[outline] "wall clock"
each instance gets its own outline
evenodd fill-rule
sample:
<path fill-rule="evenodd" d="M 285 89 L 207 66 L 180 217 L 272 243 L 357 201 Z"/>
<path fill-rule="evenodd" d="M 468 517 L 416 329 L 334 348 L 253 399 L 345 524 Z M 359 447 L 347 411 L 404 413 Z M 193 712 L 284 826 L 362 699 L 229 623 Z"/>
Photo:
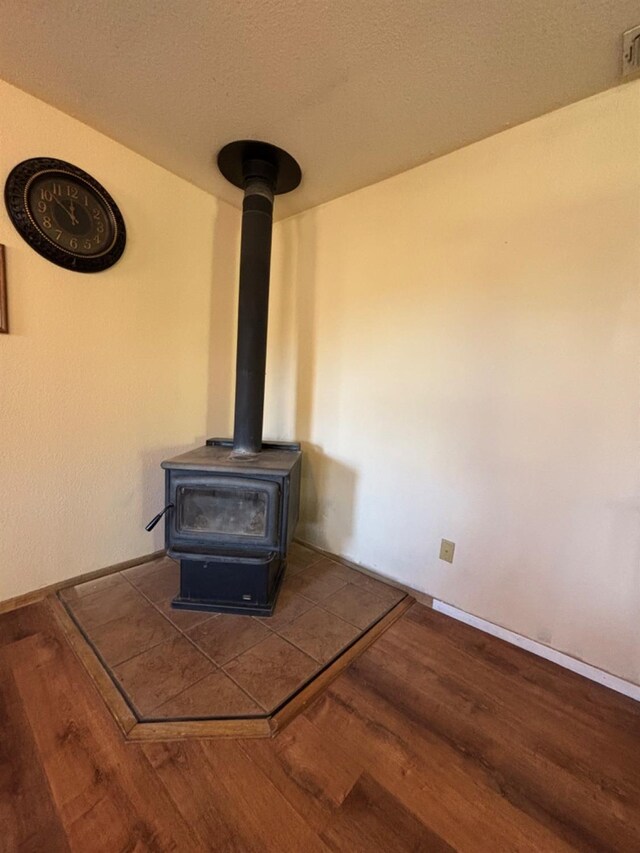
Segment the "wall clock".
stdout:
<path fill-rule="evenodd" d="M 20 163 L 11 170 L 5 185 L 5 202 L 10 218 L 20 234 L 36 252 L 54 263 L 71 270 L 81 272 L 99 272 L 115 264 L 124 251 L 126 240 L 124 220 L 115 202 L 99 182 L 79 168 L 62 160 L 50 158 L 33 158 Z"/>

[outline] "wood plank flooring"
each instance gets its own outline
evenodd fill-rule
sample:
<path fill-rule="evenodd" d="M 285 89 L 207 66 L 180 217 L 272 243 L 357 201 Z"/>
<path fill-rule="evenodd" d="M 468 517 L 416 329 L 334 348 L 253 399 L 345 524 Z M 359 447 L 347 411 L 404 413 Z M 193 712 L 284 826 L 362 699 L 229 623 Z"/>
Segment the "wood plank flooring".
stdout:
<path fill-rule="evenodd" d="M 415 605 L 344 672 L 325 693 L 273 740 L 195 740 L 184 742 L 126 743 L 91 681 L 61 633 L 45 601 L 0 616 L 0 851 L 115 853 L 119 851 L 267 851 L 312 853 L 316 851 L 569 851 L 640 851 L 640 706 L 633 701 L 419 605 Z"/>

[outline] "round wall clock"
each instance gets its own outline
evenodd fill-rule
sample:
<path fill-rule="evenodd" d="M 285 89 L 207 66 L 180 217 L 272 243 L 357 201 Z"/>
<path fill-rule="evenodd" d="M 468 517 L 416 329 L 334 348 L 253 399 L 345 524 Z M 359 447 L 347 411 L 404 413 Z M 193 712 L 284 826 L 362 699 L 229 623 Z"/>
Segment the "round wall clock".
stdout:
<path fill-rule="evenodd" d="M 124 220 L 115 202 L 99 182 L 77 167 L 62 160 L 50 158 L 33 158 L 24 161 L 13 168 L 7 179 L 5 187 L 5 202 L 10 218 L 20 234 L 36 252 L 54 263 L 71 270 L 81 272 L 99 272 L 115 264 L 124 251 L 126 240 Z"/>

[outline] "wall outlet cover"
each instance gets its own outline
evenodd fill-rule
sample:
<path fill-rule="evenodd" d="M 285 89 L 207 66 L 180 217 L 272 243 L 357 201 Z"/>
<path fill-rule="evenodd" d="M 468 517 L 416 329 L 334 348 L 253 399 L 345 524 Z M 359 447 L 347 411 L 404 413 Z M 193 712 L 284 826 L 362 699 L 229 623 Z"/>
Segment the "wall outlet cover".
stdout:
<path fill-rule="evenodd" d="M 623 77 L 637 74 L 640 70 L 640 26 L 637 26 L 623 33 L 622 68 L 622 73 Z"/>
<path fill-rule="evenodd" d="M 455 544 L 454 542 L 445 539 L 441 539 L 441 544 L 439 558 L 452 564 L 454 558 Z"/>

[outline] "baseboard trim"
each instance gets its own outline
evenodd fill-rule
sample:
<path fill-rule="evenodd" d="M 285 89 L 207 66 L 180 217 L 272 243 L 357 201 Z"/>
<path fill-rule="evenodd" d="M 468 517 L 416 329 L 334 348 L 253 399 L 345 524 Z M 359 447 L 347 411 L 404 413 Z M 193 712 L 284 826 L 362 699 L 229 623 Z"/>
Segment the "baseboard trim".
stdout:
<path fill-rule="evenodd" d="M 475 628 L 559 665 L 590 680 L 605 686 L 634 700 L 640 702 L 640 686 L 607 672 L 564 653 L 479 617 L 439 600 L 433 599 L 433 609 Z"/>
<path fill-rule="evenodd" d="M 61 589 L 89 581 L 145 563 L 163 557 L 165 553 L 164 549 L 119 563 L 62 580 L 46 586 L 0 602 L 0 614 L 6 613 L 42 600 Z"/>

